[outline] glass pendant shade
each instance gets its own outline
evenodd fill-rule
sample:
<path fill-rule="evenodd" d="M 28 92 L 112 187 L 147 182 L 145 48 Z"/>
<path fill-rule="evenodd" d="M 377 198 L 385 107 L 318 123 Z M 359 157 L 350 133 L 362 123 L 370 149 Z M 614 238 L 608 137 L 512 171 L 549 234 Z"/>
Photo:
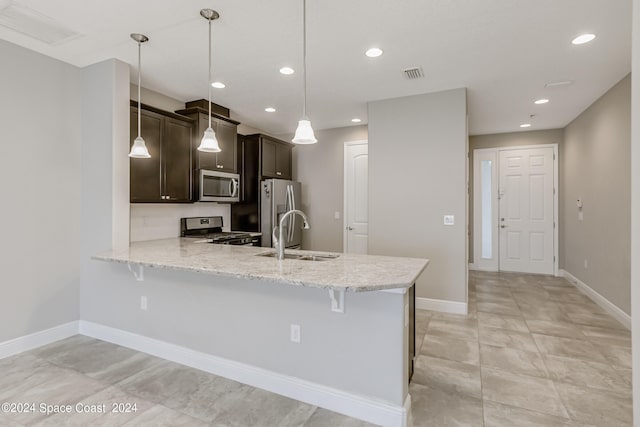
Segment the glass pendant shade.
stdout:
<path fill-rule="evenodd" d="M 313 144 L 317 142 L 312 128 L 311 123 L 308 119 L 303 119 L 298 122 L 298 126 L 296 130 L 295 135 L 292 141 L 293 143 L 302 144 Z"/>
<path fill-rule="evenodd" d="M 129 157 L 134 158 L 149 158 L 151 157 L 146 146 L 144 139 L 141 137 L 137 137 L 134 141 L 134 143 L 129 154 Z"/>
<path fill-rule="evenodd" d="M 208 127 L 205 131 L 199 147 L 198 146 L 198 150 L 204 152 L 221 152 L 215 133 L 211 127 Z"/>

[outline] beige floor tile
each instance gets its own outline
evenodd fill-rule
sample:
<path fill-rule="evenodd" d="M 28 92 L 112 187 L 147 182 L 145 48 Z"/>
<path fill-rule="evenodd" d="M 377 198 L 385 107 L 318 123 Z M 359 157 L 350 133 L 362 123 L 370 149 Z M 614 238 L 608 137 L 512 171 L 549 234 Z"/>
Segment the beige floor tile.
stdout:
<path fill-rule="evenodd" d="M 586 338 L 579 327 L 572 323 L 556 321 L 527 319 L 526 322 L 531 332 L 533 333 L 554 336 L 580 339 L 585 340 Z"/>
<path fill-rule="evenodd" d="M 152 426 L 157 427 L 204 427 L 209 425 L 202 421 L 177 411 L 159 405 L 155 405 L 150 409 L 144 412 L 131 421 L 123 425 L 124 427 Z"/>
<path fill-rule="evenodd" d="M 606 312 L 593 302 L 589 301 L 584 303 L 576 304 L 578 303 L 566 303 L 562 304 L 562 307 L 567 313 L 589 315 L 592 314 L 606 315 Z"/>
<path fill-rule="evenodd" d="M 144 400 L 127 394 L 115 387 L 111 387 L 83 399 L 82 402 L 75 402 L 82 404 L 79 411 L 74 410 L 71 414 L 62 413 L 51 416 L 36 424 L 37 427 L 78 426 L 121 426 L 135 419 L 148 410 L 155 406 L 153 403 Z M 96 413 L 91 410 L 96 409 Z"/>
<path fill-rule="evenodd" d="M 588 341 L 571 338 L 558 337 L 538 334 L 533 334 L 534 340 L 540 351 L 540 352 L 560 356 L 576 358 L 586 360 L 605 362 L 606 360 L 602 353 L 592 344 Z"/>
<path fill-rule="evenodd" d="M 545 354 L 543 357 L 549 376 L 552 380 L 580 386 L 612 391 L 625 394 L 631 394 L 631 379 L 627 372 L 617 370 L 607 363 L 596 362 Z"/>
<path fill-rule="evenodd" d="M 492 313 L 478 312 L 478 323 L 479 327 L 488 327 L 500 329 L 505 329 L 527 333 L 529 332 L 527 325 L 522 317 L 516 316 L 509 316 Z"/>
<path fill-rule="evenodd" d="M 551 380 L 511 373 L 504 371 L 482 367 L 482 377 L 483 399 L 487 401 L 491 401 L 552 415 L 568 418 L 568 415 Z"/>
<path fill-rule="evenodd" d="M 505 370 L 514 373 L 535 376 L 543 378 L 547 376 L 545 365 L 541 356 L 536 352 L 529 352 L 512 348 L 500 347 L 482 344 L 480 348 L 481 363 L 482 367 L 488 367 Z"/>
<path fill-rule="evenodd" d="M 631 397 L 562 383 L 556 383 L 556 387 L 571 418 L 575 420 L 600 426 L 632 426 L 632 401 Z"/>
<path fill-rule="evenodd" d="M 576 426 L 569 419 L 541 413 L 489 401 L 484 401 L 484 426 L 487 427 L 547 427 L 561 427 Z"/>
<path fill-rule="evenodd" d="M 432 318 L 429 323 L 427 334 L 434 336 L 439 336 L 448 338 L 452 338 L 471 341 L 478 339 L 478 332 L 477 321 L 472 319 L 464 319 L 455 321 L 449 320 L 442 320 L 439 318 Z"/>
<path fill-rule="evenodd" d="M 629 330 L 603 328 L 588 326 L 581 326 L 582 332 L 587 339 L 593 343 L 604 345 L 613 345 L 615 346 L 631 348 L 631 335 Z"/>
<path fill-rule="evenodd" d="M 631 369 L 632 367 L 632 354 L 630 348 L 609 345 L 605 345 L 593 344 L 604 356 L 608 362 L 614 365 L 619 367 Z"/>
<path fill-rule="evenodd" d="M 318 407 L 312 415 L 303 425 L 303 427 L 325 427 L 329 426 L 334 427 L 375 427 L 375 425 L 359 420 L 355 419 L 333 412 Z"/>
<path fill-rule="evenodd" d="M 477 304 L 479 312 L 484 312 L 515 316 L 520 316 L 521 312 L 517 304 L 513 300 L 509 303 L 499 302 L 478 302 Z"/>
<path fill-rule="evenodd" d="M 480 399 L 482 395 L 481 386 L 480 367 L 476 366 L 448 360 L 420 355 L 416 360 L 415 370 L 412 380 L 413 383 L 424 385 L 434 389 L 461 394 Z"/>
<path fill-rule="evenodd" d="M 412 418 L 414 427 L 454 426 L 483 427 L 482 410 L 482 401 L 479 399 L 455 393 L 449 393 L 445 391 L 413 383 L 409 387 L 409 392 L 412 397 Z"/>
<path fill-rule="evenodd" d="M 542 320 L 563 322 L 567 323 L 571 323 L 571 320 L 568 314 L 562 309 L 561 305 L 555 303 L 547 302 L 543 304 L 533 303 L 535 304 L 525 304 L 519 303 L 523 317 L 527 320 Z"/>
<path fill-rule="evenodd" d="M 419 354 L 475 365 L 479 365 L 480 357 L 479 358 L 478 340 L 469 341 L 435 336 L 427 334 L 424 338 L 424 342 Z"/>
<path fill-rule="evenodd" d="M 572 322 L 583 325 L 590 326 L 605 328 L 617 329 L 621 329 L 625 330 L 625 327 L 616 320 L 607 314 L 601 314 L 593 313 L 589 314 L 583 313 L 572 313 L 568 312 L 567 315 Z"/>
<path fill-rule="evenodd" d="M 497 346 L 513 348 L 528 351 L 536 352 L 538 349 L 531 334 L 527 333 L 508 330 L 484 327 L 479 327 L 479 338 L 481 344 L 487 344 Z"/>

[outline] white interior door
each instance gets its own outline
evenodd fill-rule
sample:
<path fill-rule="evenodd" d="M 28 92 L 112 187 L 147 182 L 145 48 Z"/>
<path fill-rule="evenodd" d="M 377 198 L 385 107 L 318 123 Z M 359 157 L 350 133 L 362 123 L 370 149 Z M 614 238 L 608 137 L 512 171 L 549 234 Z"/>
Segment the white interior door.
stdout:
<path fill-rule="evenodd" d="M 547 274 L 554 274 L 554 149 L 550 147 L 506 150 L 499 151 L 499 215 L 500 249 L 499 267 L 501 271 L 508 271 Z"/>
<path fill-rule="evenodd" d="M 345 163 L 344 178 L 345 182 L 344 211 L 344 252 L 366 254 L 368 249 L 368 145 L 366 141 L 350 143 L 345 143 Z"/>

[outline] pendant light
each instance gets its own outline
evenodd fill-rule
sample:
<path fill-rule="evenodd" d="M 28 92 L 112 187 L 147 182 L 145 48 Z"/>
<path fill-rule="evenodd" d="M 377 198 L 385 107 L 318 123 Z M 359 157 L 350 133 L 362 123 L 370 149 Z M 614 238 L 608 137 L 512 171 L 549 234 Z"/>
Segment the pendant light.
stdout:
<path fill-rule="evenodd" d="M 303 81 L 304 87 L 303 92 L 304 96 L 303 109 L 303 116 L 299 122 L 292 142 L 298 144 L 313 144 L 317 142 L 312 128 L 311 123 L 306 114 L 306 94 L 307 90 L 306 79 L 306 0 L 303 0 Z"/>
<path fill-rule="evenodd" d="M 212 84 L 211 71 L 212 41 L 211 34 L 211 22 L 219 18 L 218 12 L 210 9 L 202 9 L 199 14 L 209 21 L 209 64 L 208 79 L 209 123 L 208 127 L 205 131 L 200 144 L 197 150 L 204 152 L 221 152 L 215 133 L 212 128 L 211 123 L 211 82 Z"/>
<path fill-rule="evenodd" d="M 138 43 L 138 135 L 133 144 L 128 157 L 135 158 L 149 158 L 151 157 L 149 153 L 144 140 L 141 136 L 141 63 L 141 44 L 149 41 L 148 37 L 142 34 L 133 33 L 129 36 Z"/>

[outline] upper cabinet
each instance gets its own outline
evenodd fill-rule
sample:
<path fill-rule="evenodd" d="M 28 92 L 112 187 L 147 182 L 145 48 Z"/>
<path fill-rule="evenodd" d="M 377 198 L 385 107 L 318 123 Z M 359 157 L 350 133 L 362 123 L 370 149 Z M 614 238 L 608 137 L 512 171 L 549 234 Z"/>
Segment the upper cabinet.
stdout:
<path fill-rule="evenodd" d="M 285 142 L 268 137 L 262 135 L 262 173 L 263 177 L 287 179 L 291 179 L 291 173 L 292 151 L 291 145 Z"/>
<path fill-rule="evenodd" d="M 192 137 L 194 126 L 193 121 L 188 118 L 154 108 L 143 104 L 141 112 L 141 135 L 144 139 L 151 157 L 147 159 L 130 158 L 130 202 L 135 203 L 187 203 L 192 201 Z M 137 122 L 138 118 L 137 103 L 132 101 L 130 111 L 130 146 L 137 135 Z"/>
<path fill-rule="evenodd" d="M 225 108 L 212 103 L 211 126 L 215 133 L 221 150 L 219 153 L 208 153 L 197 151 L 197 147 L 204 132 L 209 125 L 208 109 L 206 100 L 200 100 L 198 101 L 188 102 L 185 109 L 176 111 L 176 113 L 189 117 L 195 120 L 197 124 L 195 132 L 194 143 L 194 168 L 196 173 L 201 169 L 237 173 L 237 126 L 239 123 L 224 116 L 229 114 L 229 110 Z"/>

